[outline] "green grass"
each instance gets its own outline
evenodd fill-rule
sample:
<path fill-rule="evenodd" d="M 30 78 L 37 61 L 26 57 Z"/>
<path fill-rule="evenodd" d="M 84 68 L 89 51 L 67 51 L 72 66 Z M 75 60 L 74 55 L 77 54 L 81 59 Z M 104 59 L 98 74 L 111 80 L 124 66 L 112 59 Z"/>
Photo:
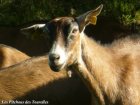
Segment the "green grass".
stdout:
<path fill-rule="evenodd" d="M 138 24 L 140 24 L 140 11 L 139 9 L 136 13 L 135 19 Z"/>

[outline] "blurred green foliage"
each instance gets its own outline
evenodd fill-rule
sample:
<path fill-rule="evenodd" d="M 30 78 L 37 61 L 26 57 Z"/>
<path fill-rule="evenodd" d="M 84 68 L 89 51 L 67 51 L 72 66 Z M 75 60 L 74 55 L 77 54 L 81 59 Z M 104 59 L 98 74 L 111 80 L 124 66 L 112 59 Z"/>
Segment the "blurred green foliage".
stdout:
<path fill-rule="evenodd" d="M 107 13 L 106 14 L 113 18 L 114 18 L 124 25 L 130 25 L 135 21 L 136 17 L 136 10 L 137 12 L 140 7 L 140 3 L 139 0 L 107 0 L 106 3 L 106 7 L 107 5 L 106 10 L 108 11 L 106 11 Z"/>
<path fill-rule="evenodd" d="M 35 20 L 41 20 L 48 19 L 60 16 L 69 16 L 73 15 L 76 16 L 83 13 L 87 11 L 95 8 L 102 3 L 103 5 L 104 3 L 104 8 L 102 13 L 101 16 L 108 17 L 114 19 L 118 21 L 124 25 L 131 25 L 134 21 L 136 18 L 135 14 L 138 9 L 139 11 L 140 5 L 140 1 L 138 0 L 0 0 L 0 25 L 3 25 L 14 26 L 29 22 Z"/>

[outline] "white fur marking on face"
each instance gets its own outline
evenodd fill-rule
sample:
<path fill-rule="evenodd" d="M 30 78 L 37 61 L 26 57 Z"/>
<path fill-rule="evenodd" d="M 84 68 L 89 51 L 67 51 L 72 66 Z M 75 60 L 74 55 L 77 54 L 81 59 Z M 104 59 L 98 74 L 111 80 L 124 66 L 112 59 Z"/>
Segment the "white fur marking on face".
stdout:
<path fill-rule="evenodd" d="M 60 64 L 60 65 L 65 63 L 66 58 L 66 54 L 64 48 L 63 48 L 58 44 L 55 42 L 53 45 L 52 50 L 51 48 L 51 53 L 54 54 L 58 54 L 60 57 L 59 61 L 58 59 L 58 64 Z"/>

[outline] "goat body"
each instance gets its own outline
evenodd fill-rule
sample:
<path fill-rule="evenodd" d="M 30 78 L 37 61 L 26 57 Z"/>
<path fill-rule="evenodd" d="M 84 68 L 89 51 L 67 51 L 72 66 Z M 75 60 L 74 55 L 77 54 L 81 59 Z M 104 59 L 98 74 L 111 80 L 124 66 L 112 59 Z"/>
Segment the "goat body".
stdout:
<path fill-rule="evenodd" d="M 57 72 L 61 70 L 66 67 L 74 67 L 74 69 L 81 78 L 85 84 L 88 88 L 92 96 L 92 105 L 140 105 L 140 59 L 139 61 L 140 53 L 139 55 L 140 47 L 140 39 L 133 40 L 127 39 L 127 38 L 121 41 L 115 42 L 110 46 L 103 46 L 97 43 L 93 40 L 85 35 L 84 32 L 85 27 L 90 23 L 94 25 L 96 24 L 97 17 L 100 13 L 104 5 L 100 5 L 100 6 L 93 10 L 87 12 L 77 17 L 59 17 L 52 20 L 43 26 L 42 29 L 47 35 L 50 35 L 52 46 L 49 52 L 49 65 L 53 71 Z M 35 26 L 24 29 L 29 29 Z"/>
<path fill-rule="evenodd" d="M 1 70 L 0 73 L 0 103 L 10 101 L 8 100 L 26 101 L 26 100 L 30 101 L 34 100 L 39 101 L 45 100 L 48 101 L 49 105 L 84 105 L 89 103 L 90 97 L 89 99 L 90 96 L 87 90 L 80 80 L 79 80 L 77 76 L 70 78 L 67 76 L 67 72 L 63 71 L 59 73 L 54 73 L 56 72 L 51 71 L 47 63 L 48 62 L 48 58 L 47 56 L 43 56 L 41 57 L 35 57 L 20 63 Z"/>
<path fill-rule="evenodd" d="M 81 42 L 82 48 L 82 57 L 83 61 L 85 64 L 87 69 L 86 70 L 88 71 L 85 71 L 80 68 L 79 70 L 79 74 L 87 78 L 83 78 L 90 84 L 87 85 L 93 85 L 88 87 L 92 87 L 97 88 L 95 87 L 97 84 L 99 89 L 100 87 L 100 91 L 98 88 L 98 90 L 104 99 L 105 103 L 103 102 L 104 104 L 109 105 L 107 104 L 120 105 L 140 105 L 140 59 L 139 61 L 140 53 L 139 55 L 140 47 L 140 40 L 130 40 L 129 38 L 116 42 L 109 47 L 102 46 L 96 43 L 96 42 L 84 35 Z M 95 81 L 96 79 L 96 84 L 92 84 L 88 81 L 92 81 L 93 77 Z"/>
<path fill-rule="evenodd" d="M 0 68 L 2 68 L 10 66 L 25 60 L 31 57 L 29 57 L 29 56 L 22 52 L 16 49 L 6 45 L 0 44 Z"/>

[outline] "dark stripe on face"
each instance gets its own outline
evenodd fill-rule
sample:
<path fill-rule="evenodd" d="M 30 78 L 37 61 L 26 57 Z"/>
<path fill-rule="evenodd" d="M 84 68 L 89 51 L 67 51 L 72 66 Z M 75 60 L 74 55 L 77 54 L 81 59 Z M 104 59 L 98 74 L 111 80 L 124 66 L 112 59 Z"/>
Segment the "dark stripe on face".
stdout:
<path fill-rule="evenodd" d="M 49 32 L 47 33 L 50 35 L 50 39 L 52 42 L 52 44 L 55 40 L 58 44 L 59 42 L 59 45 L 65 45 L 69 42 L 67 40 L 69 35 L 69 33 L 70 35 L 72 31 L 74 26 L 78 26 L 77 22 L 72 18 L 70 17 L 63 17 L 59 19 L 55 19 L 48 23 L 46 26 L 47 27 Z"/>

